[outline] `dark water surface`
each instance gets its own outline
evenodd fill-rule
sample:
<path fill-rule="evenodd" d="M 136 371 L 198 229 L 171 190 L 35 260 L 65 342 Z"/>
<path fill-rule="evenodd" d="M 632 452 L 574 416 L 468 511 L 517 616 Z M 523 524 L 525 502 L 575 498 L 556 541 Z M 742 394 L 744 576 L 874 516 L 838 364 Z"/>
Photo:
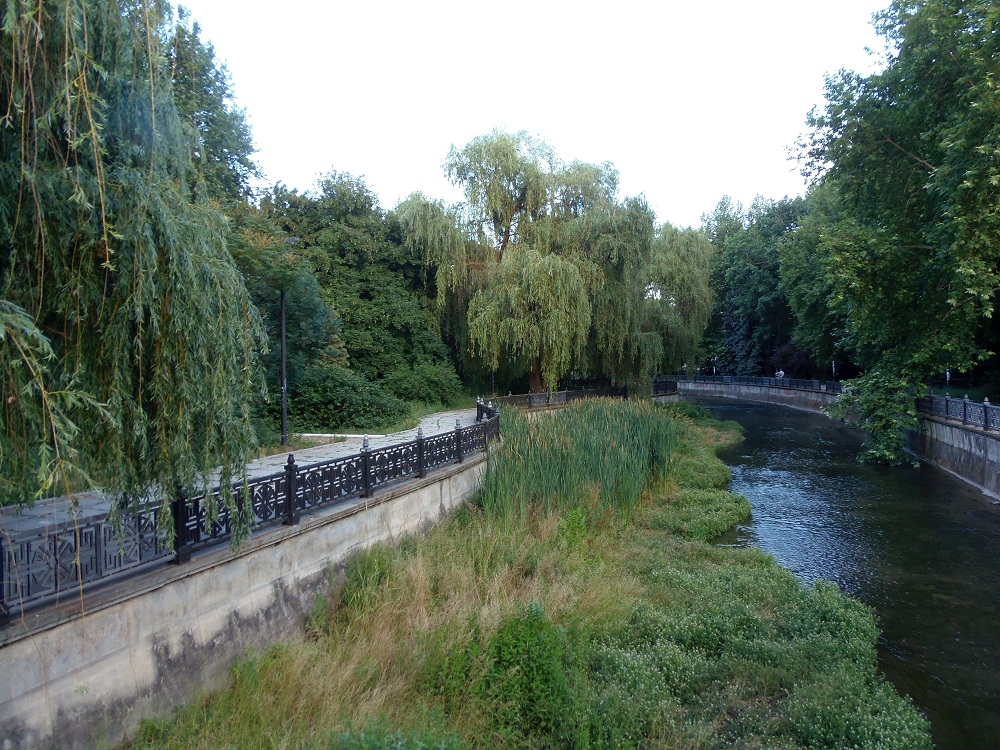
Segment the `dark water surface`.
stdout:
<path fill-rule="evenodd" d="M 745 495 L 753 506 L 753 520 L 730 533 L 721 542 L 762 548 L 804 581 L 831 580 L 876 610 L 883 634 L 879 647 L 881 669 L 900 691 L 909 695 L 931 720 L 935 746 L 944 750 L 1000 748 L 1000 510 L 988 497 L 946 473 L 925 464 L 919 468 L 870 466 L 856 461 L 863 436 L 824 417 L 784 407 L 722 399 L 698 399 L 717 418 L 737 421 L 745 427 L 745 442 L 721 454 L 733 472 L 732 489 Z"/>

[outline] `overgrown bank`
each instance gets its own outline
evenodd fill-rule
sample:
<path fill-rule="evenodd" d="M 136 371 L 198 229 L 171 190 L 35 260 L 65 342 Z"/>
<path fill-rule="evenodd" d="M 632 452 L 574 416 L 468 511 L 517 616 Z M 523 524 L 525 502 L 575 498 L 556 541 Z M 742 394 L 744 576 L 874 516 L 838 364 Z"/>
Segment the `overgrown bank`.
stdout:
<path fill-rule="evenodd" d="M 877 674 L 875 663 L 876 628 L 871 612 L 824 583 L 808 590 L 759 551 L 715 548 L 705 542 L 750 513 L 745 499 L 727 492 L 728 470 L 714 455 L 714 446 L 738 439 L 734 426 L 713 424 L 691 407 L 607 402 L 577 405 L 534 421 L 505 414 L 504 443 L 479 501 L 423 537 L 356 557 L 327 600 L 317 602 L 304 642 L 280 645 L 235 667 L 228 689 L 191 703 L 169 724 L 148 724 L 132 747 L 457 747 L 930 748 L 926 721 Z"/>

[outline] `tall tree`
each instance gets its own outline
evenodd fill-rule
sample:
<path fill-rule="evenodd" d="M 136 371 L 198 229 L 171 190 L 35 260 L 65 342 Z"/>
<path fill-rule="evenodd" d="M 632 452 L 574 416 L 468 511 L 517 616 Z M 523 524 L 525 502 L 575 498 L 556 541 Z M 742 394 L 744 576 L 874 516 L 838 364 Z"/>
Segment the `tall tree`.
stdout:
<path fill-rule="evenodd" d="M 498 131 L 475 139 L 461 149 L 453 148 L 446 163 L 446 173 L 466 194 L 467 202 L 460 210 L 448 209 L 414 195 L 398 209 L 409 246 L 419 249 L 426 262 L 436 267 L 439 284 L 447 285 L 445 293 L 468 300 L 468 342 L 490 369 L 510 362 L 527 374 L 531 390 L 552 388 L 571 371 L 607 376 L 623 382 L 650 373 L 663 351 L 657 333 L 643 330 L 646 277 L 654 228 L 654 216 L 642 199 L 617 199 L 618 177 L 612 165 L 563 164 L 546 144 L 522 132 L 514 134 Z"/>
<path fill-rule="evenodd" d="M 882 418 L 890 405 L 907 405 L 929 375 L 950 367 L 964 371 L 990 355 L 978 336 L 992 317 L 1000 275 L 1000 95 L 997 89 L 1000 10 L 994 2 L 946 0 L 897 1 L 877 17 L 877 27 L 888 43 L 888 62 L 881 72 L 865 77 L 845 71 L 827 80 L 827 106 L 810 117 L 812 132 L 804 148 L 809 168 L 835 186 L 844 204 L 845 216 L 824 243 L 832 258 L 833 296 L 846 319 L 850 344 L 869 371 L 854 385 L 865 424 L 874 437 L 872 456 L 892 460 L 899 457 L 899 420 Z"/>
<path fill-rule="evenodd" d="M 191 158 L 189 180 L 195 198 L 215 200 L 227 207 L 248 200 L 251 194 L 250 179 L 260 176 L 259 168 L 253 160 L 255 150 L 244 110 L 237 108 L 229 74 L 225 67 L 216 59 L 213 46 L 202 41 L 200 27 L 181 6 L 169 40 L 168 54 L 174 102 L 190 143 Z"/>
<path fill-rule="evenodd" d="M 794 320 L 785 295 L 779 284 L 779 247 L 785 238 L 795 231 L 805 211 L 805 203 L 801 198 L 772 201 L 757 198 L 744 215 L 725 198 L 706 223 L 706 231 L 718 249 L 718 261 L 713 274 L 717 304 L 719 345 L 714 352 L 718 364 L 733 374 L 756 375 L 779 367 L 794 370 L 802 367 L 791 339 Z"/>
<path fill-rule="evenodd" d="M 51 384 L 66 384 L 105 406 L 107 418 L 80 419 L 69 432 L 83 472 L 111 490 L 136 499 L 155 484 L 166 504 L 179 486 L 192 492 L 208 472 L 221 465 L 223 483 L 241 472 L 253 441 L 248 402 L 260 391 L 254 352 L 260 347 L 260 321 L 226 246 L 223 217 L 206 205 L 193 202 L 185 178 L 192 166 L 192 152 L 172 91 L 167 51 L 160 40 L 169 37 L 169 6 L 162 2 L 67 2 L 6 5 L 0 27 L 0 225 L 0 294 L 14 317 L 29 318 L 34 328 L 20 332 L 35 342 L 34 356 L 17 345 L 17 336 L 2 336 L 3 359 L 19 360 L 23 366 L 4 367 L 3 398 L 10 407 L 26 403 L 25 381 L 12 371 L 33 372 L 32 358 L 50 349 L 48 384 L 33 374 L 28 387 L 56 390 Z M 58 431 L 53 414 L 25 408 L 17 419 L 4 419 L 5 444 L 21 440 L 11 428 L 42 435 L 55 450 Z M 15 497 L 48 491 L 24 463 L 5 454 L 0 462 L 5 481 L 20 488 Z"/>
<path fill-rule="evenodd" d="M 343 323 L 340 334 L 352 370 L 372 382 L 379 383 L 403 399 L 448 400 L 460 386 L 448 350 L 438 333 L 434 305 L 437 293 L 425 275 L 420 256 L 404 244 L 398 219 L 382 210 L 376 198 L 363 181 L 348 174 L 331 172 L 321 178 L 315 191 L 303 195 L 278 187 L 262 201 L 262 209 L 283 231 L 300 239 L 294 254 L 308 262 L 316 275 L 322 297 L 329 308 L 336 310 Z"/>

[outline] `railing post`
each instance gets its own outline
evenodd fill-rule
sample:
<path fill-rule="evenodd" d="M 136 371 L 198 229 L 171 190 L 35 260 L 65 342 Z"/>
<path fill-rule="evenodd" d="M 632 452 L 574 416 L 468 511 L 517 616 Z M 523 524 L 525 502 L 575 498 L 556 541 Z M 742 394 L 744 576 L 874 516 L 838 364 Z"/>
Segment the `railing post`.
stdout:
<path fill-rule="evenodd" d="M 417 462 L 417 475 L 419 479 L 425 477 L 424 459 L 425 443 L 424 445 L 425 440 L 422 427 L 418 427 L 416 440 Z"/>
<path fill-rule="evenodd" d="M 969 400 L 967 394 L 965 394 L 962 403 L 962 421 L 963 425 L 967 424 L 967 409 Z"/>
<path fill-rule="evenodd" d="M 282 525 L 291 526 L 298 525 L 300 520 L 300 515 L 296 505 L 297 475 L 297 466 L 294 459 L 294 455 L 290 453 L 285 466 L 285 517 Z"/>
<path fill-rule="evenodd" d="M 983 413 L 984 419 L 983 429 L 988 431 L 990 428 L 989 412 L 991 407 L 988 397 L 984 397 L 983 409 Z"/>
<path fill-rule="evenodd" d="M 369 436 L 365 434 L 363 440 L 363 444 L 361 454 L 361 462 L 363 479 L 362 484 L 362 492 L 361 497 L 366 498 L 370 497 L 371 492 L 370 469 L 370 457 L 369 452 L 370 448 L 369 441 Z"/>
<path fill-rule="evenodd" d="M 456 447 L 456 462 L 461 463 L 463 459 L 462 454 L 461 429 L 461 424 L 459 419 L 456 419 L 455 435 Z"/>
<path fill-rule="evenodd" d="M 183 490 L 178 487 L 176 496 L 172 503 L 172 512 L 174 527 L 174 546 L 175 556 L 172 562 L 176 564 L 182 564 L 191 561 L 191 541 L 188 537 L 187 528 L 188 509 L 185 500 Z"/>

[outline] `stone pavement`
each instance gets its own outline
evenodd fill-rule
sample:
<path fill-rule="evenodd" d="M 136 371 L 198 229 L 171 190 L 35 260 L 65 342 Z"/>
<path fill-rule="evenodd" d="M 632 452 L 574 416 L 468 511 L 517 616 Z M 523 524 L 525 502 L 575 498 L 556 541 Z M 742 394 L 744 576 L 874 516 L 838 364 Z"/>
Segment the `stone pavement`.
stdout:
<path fill-rule="evenodd" d="M 15 539 L 52 527 L 63 527 L 108 516 L 112 500 L 99 491 L 79 493 L 71 498 L 63 497 L 41 501 L 19 512 L 16 508 L 0 508 L 0 534 Z M 344 441 L 326 444 L 294 452 L 296 464 L 301 467 L 361 452 L 363 435 L 350 435 Z M 463 427 L 475 424 L 476 408 L 437 413 L 423 418 L 419 425 L 426 437 L 455 429 L 457 420 Z M 276 473 L 283 469 L 287 461 L 288 453 L 281 453 L 252 461 L 247 466 L 249 479 Z M 369 440 L 370 448 L 375 449 L 415 440 L 418 427 L 387 435 L 370 435 Z M 314 437 L 338 437 L 330 435 Z"/>

